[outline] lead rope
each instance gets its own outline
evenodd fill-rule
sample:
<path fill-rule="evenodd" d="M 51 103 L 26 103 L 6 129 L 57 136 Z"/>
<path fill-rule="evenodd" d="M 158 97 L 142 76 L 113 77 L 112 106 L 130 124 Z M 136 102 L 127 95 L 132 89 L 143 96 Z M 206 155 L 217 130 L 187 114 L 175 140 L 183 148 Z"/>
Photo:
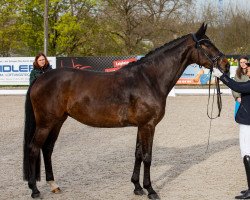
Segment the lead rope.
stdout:
<path fill-rule="evenodd" d="M 212 73 L 213 67 L 210 69 L 209 87 L 209 94 L 207 106 L 207 116 L 209 117 L 210 121 L 209 126 L 209 130 L 207 143 L 207 147 L 205 153 L 207 153 L 209 148 L 210 142 L 211 128 L 212 124 L 212 120 L 218 118 L 220 115 L 222 108 L 221 92 L 220 91 L 219 78 L 216 77 L 215 79 L 217 95 L 217 101 L 218 111 L 218 115 L 215 117 L 212 116 L 213 110 L 214 101 L 215 93 L 215 88 L 214 86 L 214 90 L 212 102 L 212 106 L 210 116 L 209 115 L 209 105 L 211 93 L 210 94 L 211 84 Z"/>
<path fill-rule="evenodd" d="M 220 90 L 219 79 L 217 78 L 215 79 L 217 94 L 217 101 L 218 111 L 218 115 L 215 117 L 212 116 L 212 112 L 209 116 L 209 105 L 211 93 L 210 94 L 211 86 L 211 82 L 212 74 L 213 66 L 210 70 L 209 86 L 208 102 L 207 105 L 207 116 L 211 119 L 215 119 L 219 117 L 220 117 L 220 115 L 222 107 L 221 94 Z M 215 94 L 215 89 L 214 87 L 214 92 L 213 97 Z M 212 105 L 214 102 L 213 100 Z"/>
<path fill-rule="evenodd" d="M 215 118 L 210 118 L 209 127 L 209 131 L 207 141 L 207 145 L 205 153 L 207 153 L 209 148 L 210 142 L 210 138 L 211 132 L 212 120 Z M 215 87 L 214 89 L 213 98 L 211 112 L 210 116 L 211 115 L 212 116 L 214 101 L 215 91 Z"/>

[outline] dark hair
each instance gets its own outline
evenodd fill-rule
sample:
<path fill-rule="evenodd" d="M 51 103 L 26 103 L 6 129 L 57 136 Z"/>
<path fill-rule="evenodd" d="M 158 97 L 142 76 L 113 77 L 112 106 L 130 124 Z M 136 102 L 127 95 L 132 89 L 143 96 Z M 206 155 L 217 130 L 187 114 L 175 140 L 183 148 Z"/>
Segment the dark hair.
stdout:
<path fill-rule="evenodd" d="M 49 62 L 47 58 L 44 53 L 38 53 L 35 58 L 35 60 L 33 64 L 34 68 L 40 68 L 37 62 L 38 58 L 41 56 L 43 56 L 45 59 L 45 66 L 43 67 L 47 67 L 49 64 Z"/>
<path fill-rule="evenodd" d="M 241 78 L 242 75 L 245 74 L 243 70 L 240 66 L 240 60 L 244 59 L 248 61 L 248 57 L 245 55 L 243 55 L 239 57 L 238 60 L 238 66 L 236 72 L 237 77 L 240 78 Z"/>

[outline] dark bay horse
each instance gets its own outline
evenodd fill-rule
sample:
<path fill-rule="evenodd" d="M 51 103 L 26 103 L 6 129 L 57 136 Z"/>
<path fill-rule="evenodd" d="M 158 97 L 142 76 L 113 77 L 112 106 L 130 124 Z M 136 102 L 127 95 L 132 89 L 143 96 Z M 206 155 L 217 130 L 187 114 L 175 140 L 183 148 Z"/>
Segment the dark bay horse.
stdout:
<path fill-rule="evenodd" d="M 135 186 L 134 193 L 137 195 L 143 195 L 145 187 L 150 199 L 159 199 L 159 197 L 152 187 L 150 177 L 150 169 L 152 157 L 152 151 L 153 139 L 156 126 L 164 116 L 165 112 L 166 99 L 169 93 L 183 72 L 189 64 L 196 63 L 207 68 L 219 67 L 224 71 L 228 71 L 228 63 L 221 52 L 217 49 L 205 34 L 207 26 L 203 24 L 195 34 L 189 34 L 170 42 L 155 50 L 148 53 L 145 57 L 138 61 L 127 65 L 118 71 L 109 73 L 101 73 L 90 71 L 82 71 L 70 68 L 65 68 L 53 70 L 44 74 L 36 80 L 34 84 L 29 87 L 26 98 L 25 107 L 24 154 L 23 170 L 24 174 L 24 180 L 28 180 L 28 185 L 32 192 L 31 197 L 39 197 L 40 193 L 36 185 L 36 181 L 40 179 L 40 149 L 42 150 L 44 159 L 46 175 L 46 180 L 50 185 L 53 192 L 61 191 L 54 180 L 51 160 L 52 151 L 60 130 L 65 120 L 69 116 L 84 124 L 95 127 L 119 127 L 134 126 L 138 127 L 135 155 L 135 161 L 134 168 L 131 180 Z M 143 189 L 139 182 L 140 170 L 142 162 L 144 163 Z"/>

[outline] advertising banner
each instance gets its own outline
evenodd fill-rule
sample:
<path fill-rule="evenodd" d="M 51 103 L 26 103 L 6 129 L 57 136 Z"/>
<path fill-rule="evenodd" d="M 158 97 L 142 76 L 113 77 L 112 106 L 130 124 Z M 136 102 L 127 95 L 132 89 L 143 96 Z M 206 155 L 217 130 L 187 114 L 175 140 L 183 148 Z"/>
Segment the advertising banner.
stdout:
<path fill-rule="evenodd" d="M 206 68 L 200 66 L 196 64 L 192 64 L 188 66 L 179 79 L 176 84 L 180 84 L 195 85 L 195 84 L 204 85 L 209 83 L 210 74 L 210 70 Z M 230 77 L 233 78 L 234 78 L 236 72 L 237 66 L 233 65 L 231 65 L 230 68 Z M 212 84 L 214 83 L 214 79 L 212 76 L 211 82 Z"/>
<path fill-rule="evenodd" d="M 179 79 L 176 84 L 208 84 L 210 76 L 210 74 L 209 69 L 207 69 L 196 64 L 190 64 L 183 73 L 181 77 Z"/>
<path fill-rule="evenodd" d="M 91 56 L 89 57 L 48 57 L 49 61 L 53 68 L 70 67 L 85 70 L 99 71 L 106 72 L 110 72 L 118 70 L 126 65 L 130 62 L 137 61 L 144 56 L 111 56 L 95 57 Z M 33 66 L 34 57 L 0 57 L 0 85 L 29 85 L 29 76 Z M 195 85 L 193 84 L 201 85 L 208 84 L 210 76 L 209 70 L 196 64 L 190 64 L 186 69 L 176 84 Z M 233 58 L 228 58 L 231 66 L 230 69 L 230 77 L 234 78 L 238 60 Z M 212 84 L 214 80 L 212 76 Z"/>
<path fill-rule="evenodd" d="M 111 56 L 95 57 L 91 56 L 89 57 L 58 57 L 56 58 L 57 66 L 58 68 L 63 67 L 70 67 L 79 69 L 84 70 L 99 71 L 106 72 L 110 72 L 115 71 L 119 69 L 130 62 L 138 60 L 137 59 L 137 58 L 133 56 Z"/>
<path fill-rule="evenodd" d="M 34 57 L 0 57 L 0 85 L 29 85 L 29 78 L 30 72 L 33 68 Z M 52 68 L 56 68 L 56 57 L 48 57 L 49 62 L 52 67 Z"/>

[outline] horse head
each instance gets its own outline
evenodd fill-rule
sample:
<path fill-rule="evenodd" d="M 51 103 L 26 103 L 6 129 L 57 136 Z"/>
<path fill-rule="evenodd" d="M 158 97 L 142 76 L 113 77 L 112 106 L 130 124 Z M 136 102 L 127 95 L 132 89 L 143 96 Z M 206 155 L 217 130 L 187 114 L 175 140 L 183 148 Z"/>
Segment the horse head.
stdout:
<path fill-rule="evenodd" d="M 203 23 L 199 29 L 196 33 L 192 34 L 193 44 L 193 51 L 192 57 L 194 62 L 206 68 L 212 69 L 213 67 L 220 68 L 223 72 L 228 73 L 229 71 L 230 65 L 224 54 L 221 52 L 219 50 L 211 41 L 205 34 L 208 26 Z"/>

